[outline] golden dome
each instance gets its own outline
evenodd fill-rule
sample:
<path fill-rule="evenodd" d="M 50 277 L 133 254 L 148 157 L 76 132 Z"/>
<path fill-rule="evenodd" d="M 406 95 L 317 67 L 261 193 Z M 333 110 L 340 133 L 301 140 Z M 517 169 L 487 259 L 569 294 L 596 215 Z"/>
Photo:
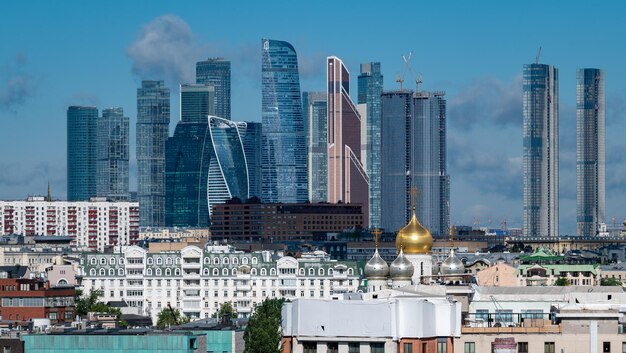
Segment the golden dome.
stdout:
<path fill-rule="evenodd" d="M 396 239 L 396 246 L 397 250 L 403 249 L 405 254 L 426 254 L 431 252 L 433 241 L 432 236 L 429 230 L 423 227 L 417 219 L 415 211 L 413 211 L 412 217 L 408 224 L 398 232 Z"/>

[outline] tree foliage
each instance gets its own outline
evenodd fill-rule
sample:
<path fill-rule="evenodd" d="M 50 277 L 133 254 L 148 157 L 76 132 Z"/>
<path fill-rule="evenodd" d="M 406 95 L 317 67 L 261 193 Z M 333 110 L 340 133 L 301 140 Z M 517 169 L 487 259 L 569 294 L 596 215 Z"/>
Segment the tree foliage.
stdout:
<path fill-rule="evenodd" d="M 244 353 L 278 353 L 282 352 L 282 336 L 281 323 L 282 317 L 281 312 L 284 299 L 268 299 L 256 306 L 255 310 L 249 321 L 244 333 L 245 348 Z"/>
<path fill-rule="evenodd" d="M 225 302 L 220 305 L 218 312 L 214 313 L 213 312 L 212 318 L 221 318 L 219 319 L 226 317 L 226 316 L 230 318 L 236 317 L 236 314 L 231 302 Z"/>
<path fill-rule="evenodd" d="M 568 280 L 564 277 L 560 277 L 556 280 L 555 285 L 558 286 L 569 286 L 570 284 L 569 280 Z"/>
<path fill-rule="evenodd" d="M 603 286 L 621 286 L 623 285 L 621 280 L 620 279 L 612 278 L 602 278 L 600 281 L 600 285 Z"/>
<path fill-rule="evenodd" d="M 103 291 L 99 289 L 93 289 L 88 294 L 80 292 L 82 291 L 77 291 L 75 303 L 76 307 L 76 311 L 77 315 L 82 316 L 86 316 L 90 312 L 105 313 L 109 313 L 116 314 L 118 320 L 121 316 L 121 312 L 120 309 L 112 307 L 100 300 L 103 296 Z"/>
<path fill-rule="evenodd" d="M 159 313 L 157 319 L 157 325 L 156 323 L 157 328 L 162 329 L 173 326 L 175 326 L 186 323 L 190 321 L 189 317 L 182 314 L 178 309 L 173 309 L 168 307 L 164 307 Z"/>

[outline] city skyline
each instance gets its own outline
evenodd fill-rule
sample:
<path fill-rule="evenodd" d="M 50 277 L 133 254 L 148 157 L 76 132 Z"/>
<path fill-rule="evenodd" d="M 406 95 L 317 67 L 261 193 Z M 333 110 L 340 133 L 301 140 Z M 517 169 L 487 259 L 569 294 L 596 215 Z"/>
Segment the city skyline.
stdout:
<path fill-rule="evenodd" d="M 614 54 L 610 39 L 624 33 L 620 26 L 615 26 L 621 6 L 604 8 L 606 20 L 587 34 L 576 26 L 586 14 L 582 7 L 549 4 L 543 14 L 527 13 L 522 6 L 511 5 L 504 8 L 483 3 L 475 5 L 476 16 L 465 16 L 469 5 L 456 5 L 442 25 L 437 40 L 422 39 L 419 46 L 404 35 L 388 44 L 382 42 L 388 30 L 364 30 L 374 45 L 357 45 L 357 37 L 348 38 L 353 43 L 344 47 L 325 30 L 320 26 L 320 33 L 308 36 L 298 25 L 291 34 L 286 28 L 297 23 L 293 20 L 278 24 L 266 18 L 267 27 L 245 34 L 239 29 L 208 32 L 191 8 L 197 5 L 168 6 L 160 4 L 135 18 L 124 17 L 112 33 L 95 35 L 86 25 L 84 33 L 65 35 L 65 27 L 52 25 L 46 17 L 54 13 L 74 24 L 84 21 L 69 15 L 61 16 L 62 8 L 44 4 L 45 11 L 32 14 L 49 30 L 52 38 L 74 38 L 89 48 L 104 50 L 111 56 L 110 65 L 98 65 L 99 59 L 85 55 L 68 55 L 64 52 L 61 59 L 51 46 L 57 41 L 24 43 L 23 38 L 32 38 L 38 29 L 26 29 L 21 38 L 4 37 L 3 73 L 0 89 L 5 145 L 17 144 L 22 136 L 35 136 L 32 146 L 3 159 L 4 174 L 0 181 L 0 198 L 24 198 L 27 194 L 44 193 L 47 181 L 51 180 L 53 195 L 57 198 L 65 194 L 65 146 L 50 139 L 65 141 L 63 128 L 58 129 L 68 105 L 94 105 L 105 107 L 101 102 L 123 107 L 133 129 L 136 116 L 134 91 L 141 79 L 165 79 L 169 88 L 191 80 L 173 81 L 168 69 L 155 70 L 156 64 L 137 52 L 146 46 L 144 31 L 155 31 L 164 22 L 182 26 L 190 36 L 189 44 L 198 44 L 200 53 L 180 51 L 190 57 L 183 66 L 164 55 L 162 67 L 186 67 L 192 72 L 197 61 L 218 56 L 233 61 L 233 119 L 259 121 L 260 117 L 260 88 L 254 86 L 260 83 L 258 38 L 268 36 L 289 41 L 297 48 L 301 62 L 302 91 L 323 90 L 323 58 L 327 55 L 341 55 L 349 68 L 370 60 L 382 62 L 384 74 L 388 77 L 384 90 L 397 88 L 392 79 L 402 69 L 401 54 L 415 50 L 414 71 L 424 73 L 425 88 L 446 88 L 449 106 L 449 171 L 452 176 L 452 224 L 470 224 L 478 217 L 480 224 L 499 228 L 502 219 L 508 219 L 509 226 L 521 226 L 521 67 L 533 59 L 539 46 L 543 46 L 542 61 L 560 68 L 560 196 L 562 234 L 575 234 L 576 220 L 575 114 L 576 68 L 597 67 L 606 71 L 607 121 L 607 221 L 623 219 L 625 186 L 620 176 L 623 171 L 621 152 L 624 148 L 618 133 L 624 125 L 620 115 L 624 107 L 624 69 L 619 65 L 624 53 Z M 2 33 L 11 33 L 9 28 L 26 13 L 23 4 L 12 4 L 8 9 Z M 605 35 L 609 36 L 590 51 L 572 49 L 574 40 L 586 40 Z M 24 93 L 8 83 L 14 73 L 27 82 L 39 82 Z M 526 14 L 519 25 L 512 24 L 497 33 L 488 32 L 491 25 L 501 25 L 520 13 Z M 255 49 L 238 50 L 223 44 L 202 48 L 207 42 L 220 40 Z M 131 190 L 136 190 L 136 166 L 133 144 L 131 147 Z M 304 23 L 312 25 L 321 9 L 312 7 Z M 444 29 L 455 19 L 466 25 L 467 33 L 459 33 L 457 24 Z M 546 14 L 557 11 L 561 16 L 551 24 Z M 423 20 L 424 27 L 443 19 L 439 16 Z M 485 39 L 471 45 L 463 38 L 476 36 Z M 135 14 L 134 5 L 120 5 L 120 10 Z M 438 52 L 440 41 L 455 45 Z M 220 4 L 215 10 L 228 15 L 228 7 Z M 177 112 L 178 103 L 172 99 L 172 112 Z M 381 14 L 389 15 L 390 9 L 380 8 Z M 172 113 L 172 122 L 178 121 L 178 113 Z M 486 17 L 495 19 L 495 23 L 487 24 Z M 253 4 L 251 9 L 267 12 Z M 317 37 L 324 38 L 327 42 L 322 45 Z M 397 14 L 400 20 L 408 18 L 403 14 Z M 229 15 L 218 22 L 232 20 Z M 546 32 L 553 33 L 550 39 L 545 37 Z M 478 94 L 488 99 L 476 100 Z M 491 11 L 479 15 L 486 7 Z M 520 32 L 531 24 L 535 27 Z M 92 68 L 103 67 L 100 73 Z"/>

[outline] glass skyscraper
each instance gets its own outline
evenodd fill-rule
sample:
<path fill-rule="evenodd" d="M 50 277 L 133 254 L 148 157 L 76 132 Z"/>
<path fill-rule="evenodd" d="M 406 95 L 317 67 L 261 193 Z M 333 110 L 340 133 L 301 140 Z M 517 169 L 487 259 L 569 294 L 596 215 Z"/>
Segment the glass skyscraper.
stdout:
<path fill-rule="evenodd" d="M 196 62 L 196 83 L 214 86 L 215 92 L 215 116 L 231 120 L 231 65 L 230 61 L 226 61 L 222 58 L 210 58 L 205 61 Z"/>
<path fill-rule="evenodd" d="M 577 236 L 593 236 L 597 234 L 600 223 L 605 223 L 606 212 L 605 197 L 605 102 L 604 73 L 601 69 L 589 68 L 577 70 L 577 108 L 576 112 L 577 124 Z"/>
<path fill-rule="evenodd" d="M 206 122 L 207 115 L 215 115 L 215 88 L 209 85 L 195 84 L 182 84 L 180 87 L 180 102 L 181 120 L 184 120 L 188 122 Z"/>
<path fill-rule="evenodd" d="M 113 201 L 129 201 L 129 118 L 124 116 L 123 109 L 119 107 L 103 109 L 102 117 L 98 119 L 98 129 L 97 134 L 98 138 L 97 155 L 97 196 L 106 198 Z"/>
<path fill-rule="evenodd" d="M 381 139 L 381 96 L 383 88 L 383 76 L 381 73 L 381 66 L 379 62 L 371 62 L 369 63 L 361 64 L 358 79 L 358 104 L 366 104 L 367 108 L 367 113 L 365 118 L 366 124 L 366 137 L 365 146 L 363 151 L 364 155 L 363 161 L 368 175 L 370 179 L 370 202 L 369 200 L 370 214 L 369 219 L 371 227 L 381 227 L 381 173 L 380 149 Z"/>
<path fill-rule="evenodd" d="M 297 54 L 292 45 L 287 42 L 267 39 L 262 39 L 262 122 L 263 126 L 262 145 L 262 200 L 266 202 L 283 202 L 287 203 L 306 202 L 308 195 L 306 133 L 302 113 Z"/>
<path fill-rule="evenodd" d="M 261 198 L 261 146 L 262 124 L 258 122 L 237 122 L 244 148 L 245 155 L 248 168 L 249 190 L 249 196 Z"/>
<path fill-rule="evenodd" d="M 416 94 L 409 91 L 383 92 L 381 104 L 381 226 L 389 231 L 397 231 L 409 221 L 411 214 L 411 192 L 414 187 L 417 192 L 416 205 L 416 214 L 424 226 L 430 229 L 432 235 L 447 235 L 450 224 L 450 182 L 446 164 L 446 102 L 443 91 L 431 93 L 423 91 Z"/>
<path fill-rule="evenodd" d="M 140 225 L 158 227 L 165 225 L 165 147 L 169 134 L 170 112 L 170 90 L 166 88 L 163 81 L 142 81 L 142 87 L 137 89 L 137 114 L 136 137 L 136 150 L 138 173 L 137 195 L 140 207 Z"/>
<path fill-rule="evenodd" d="M 328 144 L 327 109 L 326 92 L 304 92 L 302 100 L 303 104 L 303 112 L 304 118 L 308 125 L 307 133 L 308 157 L 308 172 L 309 188 L 308 197 L 311 202 L 325 202 L 328 200 L 327 185 L 328 180 L 327 176 L 328 170 Z"/>
<path fill-rule="evenodd" d="M 559 233 L 559 213 L 558 128 L 559 101 L 558 96 L 558 70 L 551 65 L 539 64 L 524 64 L 523 77 L 523 224 L 524 236 L 541 237 L 557 237 Z"/>
<path fill-rule="evenodd" d="M 70 106 L 67 111 L 67 197 L 69 201 L 84 201 L 97 195 L 97 144 L 98 112 L 97 107 Z"/>

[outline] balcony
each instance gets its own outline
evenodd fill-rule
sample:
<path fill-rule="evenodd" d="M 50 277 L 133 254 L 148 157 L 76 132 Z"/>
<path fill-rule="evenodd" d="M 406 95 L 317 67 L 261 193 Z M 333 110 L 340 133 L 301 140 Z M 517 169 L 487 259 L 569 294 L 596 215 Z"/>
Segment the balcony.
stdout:
<path fill-rule="evenodd" d="M 333 285 L 332 288 L 334 293 L 344 293 L 349 291 L 349 290 L 348 286 L 344 285 Z"/>
<path fill-rule="evenodd" d="M 251 291 L 252 288 L 250 284 L 237 284 L 236 286 L 236 290 L 239 291 Z"/>
<path fill-rule="evenodd" d="M 250 306 L 240 307 L 239 305 L 236 309 L 237 312 L 240 313 L 251 313 L 252 309 Z"/>
<path fill-rule="evenodd" d="M 548 333 L 562 333 L 562 329 L 561 325 L 546 325 L 548 326 L 530 327 L 461 327 L 461 334 L 525 334 Z"/>

